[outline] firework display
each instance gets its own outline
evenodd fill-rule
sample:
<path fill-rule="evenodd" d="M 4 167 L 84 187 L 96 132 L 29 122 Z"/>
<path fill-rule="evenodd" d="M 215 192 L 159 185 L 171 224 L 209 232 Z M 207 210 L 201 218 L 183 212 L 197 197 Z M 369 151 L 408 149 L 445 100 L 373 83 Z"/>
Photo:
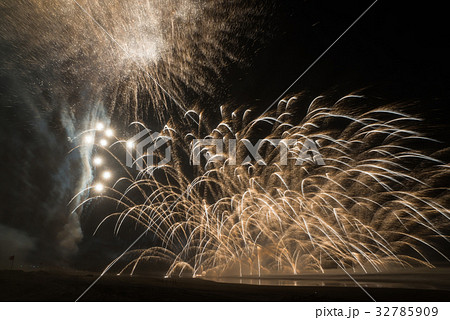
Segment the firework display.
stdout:
<path fill-rule="evenodd" d="M 449 55 L 438 29 L 448 29 L 431 9 L 374 1 L 347 2 L 323 1 L 229 0 L 1 0 L 0 5 L 0 135 L 2 142 L 0 189 L 0 262 L 23 271 L 44 270 L 57 278 L 71 274 L 66 299 L 102 299 L 111 286 L 120 288 L 123 299 L 192 299 L 181 287 L 211 293 L 220 287 L 222 297 L 235 296 L 243 300 L 258 296 L 270 301 L 279 291 L 281 299 L 346 299 L 337 288 L 351 286 L 365 299 L 380 298 L 374 287 L 381 287 L 390 299 L 396 294 L 390 288 L 449 291 L 450 171 L 450 144 L 446 60 Z M 445 299 L 436 291 L 422 296 Z M 135 296 L 137 286 L 162 290 L 142 290 Z M 258 290 L 245 285 L 261 284 Z M 27 281 L 33 285 L 33 271 Z M 72 274 L 90 272 L 77 278 Z"/>
<path fill-rule="evenodd" d="M 185 101 L 193 97 L 219 94 L 218 88 L 225 67 L 236 62 L 242 62 L 242 58 L 258 37 L 260 25 L 268 11 L 257 1 L 198 1 L 194 0 L 102 1 L 69 0 L 59 1 L 3 1 L 0 5 L 3 15 L 0 25 L 2 40 L 18 50 L 19 56 L 11 57 L 5 65 L 10 68 L 16 62 L 21 65 L 27 64 L 27 73 L 36 73 L 41 87 L 50 91 L 72 92 L 82 87 L 92 104 L 100 97 L 106 98 L 110 114 L 134 120 L 143 116 L 156 115 L 161 121 L 164 111 L 178 112 L 184 108 Z M 77 114 L 85 107 L 78 106 Z"/>
<path fill-rule="evenodd" d="M 436 237 L 447 241 L 446 229 L 449 217 L 447 188 L 438 182 L 447 174 L 448 166 L 437 157 L 444 150 L 425 151 L 438 142 L 419 134 L 414 128 L 421 119 L 408 115 L 395 106 L 383 106 L 359 112 L 354 109 L 354 103 L 362 103 L 365 98 L 359 95 L 346 96 L 332 103 L 321 95 L 307 104 L 301 94 L 280 101 L 276 110 L 257 117 L 251 109 L 242 108 L 234 110 L 222 106 L 222 121 L 213 129 L 201 121 L 201 115 L 191 110 L 200 124 L 187 134 L 170 122 L 160 134 L 170 137 L 172 150 L 185 150 L 185 155 L 173 152 L 174 158 L 162 165 L 145 155 L 133 159 L 135 165 L 140 159 L 145 164 L 135 173 L 110 151 L 108 157 L 121 163 L 129 176 L 119 177 L 116 183 L 94 184 L 91 197 L 104 197 L 116 202 L 118 210 L 105 219 L 116 219 L 116 233 L 125 219 L 133 219 L 158 238 L 161 245 L 129 252 L 135 258 L 123 269 L 133 273 L 138 263 L 147 260 L 163 260 L 169 263 L 168 276 L 185 274 L 219 276 L 224 274 L 253 275 L 284 273 L 297 274 L 307 271 L 323 272 L 328 268 L 339 268 L 365 272 L 382 271 L 394 266 L 408 267 L 422 265 L 434 267 L 427 256 L 431 251 L 445 261 L 449 259 L 435 244 Z M 219 154 L 215 145 L 198 145 L 206 139 L 224 141 L 224 146 Z M 118 140 L 130 154 L 136 145 Z M 305 141 L 313 141 L 317 149 L 304 150 Z M 122 192 L 114 189 L 115 185 L 126 182 L 129 186 Z M 258 147 L 250 159 L 248 145 Z M 199 165 L 193 165 L 195 156 L 203 158 Z M 287 148 L 280 147 L 286 141 L 295 141 Z M 134 201 L 136 192 L 141 193 L 140 202 Z M 304 118 L 297 118 L 303 109 Z M 158 159 L 165 157 L 161 150 Z"/>

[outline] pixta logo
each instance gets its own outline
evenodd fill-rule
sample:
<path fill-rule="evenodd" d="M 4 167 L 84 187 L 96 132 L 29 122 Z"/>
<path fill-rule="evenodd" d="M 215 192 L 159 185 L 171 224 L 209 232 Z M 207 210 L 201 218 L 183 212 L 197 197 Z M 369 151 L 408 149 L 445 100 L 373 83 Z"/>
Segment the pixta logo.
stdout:
<path fill-rule="evenodd" d="M 324 165 L 325 163 L 318 149 L 318 144 L 314 141 L 307 138 L 302 141 L 294 139 L 261 139 L 253 143 L 247 139 L 238 140 L 236 139 L 230 139 L 225 142 L 223 139 L 214 139 L 194 139 L 190 145 L 190 157 L 192 165 L 202 165 L 202 156 L 206 161 L 206 165 L 213 163 L 221 163 L 224 165 L 243 165 L 248 164 L 254 161 L 259 165 L 265 166 L 267 164 L 261 152 L 261 148 L 267 143 L 278 150 L 278 160 L 277 165 L 283 166 L 288 164 L 288 159 L 295 159 L 295 165 L 303 165 L 306 161 L 318 165 Z M 140 171 L 146 169 L 162 166 L 168 163 L 172 160 L 171 156 L 172 148 L 170 144 L 171 138 L 163 135 L 157 132 L 152 132 L 148 129 L 144 129 L 127 141 L 126 166 L 133 167 Z M 239 157 L 237 151 L 239 149 Z"/>
<path fill-rule="evenodd" d="M 206 159 L 207 163 L 218 162 L 222 162 L 229 165 L 235 165 L 239 164 L 243 165 L 251 162 L 253 157 L 257 164 L 265 166 L 267 164 L 260 152 L 262 146 L 266 142 L 279 150 L 279 161 L 277 164 L 283 166 L 288 164 L 289 153 L 295 160 L 295 165 L 301 165 L 306 161 L 321 165 L 325 164 L 316 144 L 313 140 L 307 138 L 303 142 L 295 139 L 260 139 L 254 144 L 247 139 L 238 140 L 234 139 L 229 139 L 227 144 L 221 139 L 194 139 L 192 145 L 191 159 L 193 165 L 200 165 L 201 161 L 201 154 Z M 243 144 L 247 152 L 245 157 L 242 162 L 238 163 L 237 148 L 239 143 Z M 223 151 L 227 148 L 227 152 Z"/>
<path fill-rule="evenodd" d="M 158 132 L 152 132 L 148 129 L 144 129 L 127 141 L 126 166 L 131 168 L 135 167 L 139 171 L 143 170 L 147 168 L 162 166 L 170 162 L 171 160 L 171 147 L 168 142 L 172 139 L 170 137 L 162 135 Z M 163 157 L 160 156 L 162 149 L 163 151 Z"/>

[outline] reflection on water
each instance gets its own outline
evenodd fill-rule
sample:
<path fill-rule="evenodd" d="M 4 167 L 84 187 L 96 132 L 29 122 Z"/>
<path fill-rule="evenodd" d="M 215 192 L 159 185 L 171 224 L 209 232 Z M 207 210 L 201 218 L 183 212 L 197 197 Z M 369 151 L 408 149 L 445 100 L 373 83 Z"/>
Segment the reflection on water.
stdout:
<path fill-rule="evenodd" d="M 293 276 L 255 277 L 250 276 L 246 277 L 229 277 L 207 278 L 210 280 L 220 282 L 253 285 L 282 286 L 317 286 L 340 287 L 353 287 L 357 286 L 356 282 L 363 287 L 386 288 L 400 288 L 423 289 L 429 289 L 450 290 L 450 272 L 435 272 L 409 273 L 387 274 L 354 274 L 351 278 L 345 274 L 335 275 L 317 274 L 313 275 Z"/>

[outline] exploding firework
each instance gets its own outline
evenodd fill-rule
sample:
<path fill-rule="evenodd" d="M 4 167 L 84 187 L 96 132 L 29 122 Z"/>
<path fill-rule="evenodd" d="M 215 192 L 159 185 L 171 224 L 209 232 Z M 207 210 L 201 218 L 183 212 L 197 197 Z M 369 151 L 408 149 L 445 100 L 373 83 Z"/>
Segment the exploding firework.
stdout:
<path fill-rule="evenodd" d="M 334 103 L 323 97 L 318 97 L 306 104 L 301 94 L 279 101 L 277 109 L 258 117 L 253 109 L 221 107 L 222 121 L 214 128 L 203 122 L 201 112 L 189 111 L 199 121 L 193 121 L 191 129 L 168 122 L 161 134 L 171 138 L 172 161 L 159 166 L 142 155 L 134 161 L 146 160 L 135 176 L 109 148 L 102 147 L 103 151 L 121 164 L 127 175 L 118 179 L 115 184 L 96 184 L 81 193 L 94 189 L 94 197 L 100 196 L 116 202 L 119 209 L 104 220 L 116 219 L 116 233 L 126 219 L 132 219 L 159 240 L 159 245 L 129 252 L 130 261 L 122 271 L 130 269 L 132 274 L 141 261 L 162 260 L 169 264 L 167 276 L 180 275 L 187 271 L 194 276 L 233 273 L 241 276 L 280 273 L 296 274 L 307 271 L 322 271 L 338 267 L 346 270 L 381 271 L 394 266 L 434 266 L 429 257 L 437 256 L 448 261 L 446 254 L 436 245 L 440 239 L 446 241 L 449 221 L 447 181 L 449 166 L 437 159 L 444 151 L 436 147 L 437 141 L 423 136 L 416 129 L 421 119 L 407 114 L 397 105 L 360 109 L 354 107 L 366 99 L 358 95 L 346 96 Z M 198 144 L 205 139 L 223 141 L 224 149 Z M 120 140 L 113 143 L 122 145 L 130 151 L 136 145 Z M 193 158 L 204 155 L 201 165 L 193 165 Z M 307 141 L 313 141 L 316 149 L 304 150 Z M 121 192 L 117 186 L 124 183 L 128 186 Z M 285 148 L 289 141 L 296 141 Z M 165 157 L 162 151 L 158 159 Z"/>
<path fill-rule="evenodd" d="M 87 111 L 98 101 L 102 101 L 113 116 L 135 120 L 155 115 L 162 118 L 167 109 L 177 113 L 184 108 L 184 103 L 200 95 L 217 95 L 223 69 L 231 64 L 243 62 L 243 58 L 258 40 L 260 27 L 267 15 L 267 10 L 257 1 L 203 1 L 191 0 L 99 1 L 72 0 L 56 1 L 13 1 L 1 2 L 2 19 L 0 23 L 1 40 L 14 50 L 5 61 L 5 68 L 15 69 L 26 64 L 28 76 L 38 85 L 45 97 L 64 96 L 71 105 L 76 95 L 87 95 L 91 105 L 76 107 Z"/>
<path fill-rule="evenodd" d="M 92 174 L 104 164 L 89 162 L 92 150 L 88 147 L 67 157 L 67 151 L 74 147 L 74 137 L 88 128 L 95 128 L 99 120 L 106 126 L 114 120 L 117 135 L 128 122 L 139 120 L 165 123 L 164 116 L 182 118 L 184 105 L 196 101 L 226 94 L 223 85 L 229 68 L 246 66 L 248 54 L 261 42 L 262 26 L 269 12 L 260 1 L 223 0 L 146 0 L 142 1 L 122 0 L 107 1 L 101 0 L 6 0 L 0 2 L 0 69 L 2 137 L 9 135 L 3 150 L 12 168 L 18 166 L 19 170 L 10 170 L 13 178 L 4 178 L 6 211 L 18 212 L 12 220 L 6 215 L 1 222 L 13 228 L 13 232 L 4 232 L 14 243 L 25 242 L 15 235 L 15 229 L 26 231 L 30 236 L 26 251 L 35 251 L 41 262 L 42 253 L 48 254 L 56 265 L 73 258 L 83 237 L 79 219 L 80 211 L 70 216 L 71 208 L 66 206 L 75 190 L 83 189 L 92 182 Z M 82 143 L 92 147 L 94 140 L 102 147 L 107 147 L 114 133 L 106 130 L 104 139 L 97 141 L 93 130 Z M 19 214 L 28 215 L 30 211 L 22 208 L 28 202 L 36 219 L 23 224 Z M 15 180 L 21 187 L 14 188 L 6 187 L 6 180 Z M 79 197 L 70 204 L 76 206 L 85 198 Z M 15 158 L 14 154 L 23 147 L 27 150 Z M 94 190 L 101 192 L 103 184 L 98 184 Z M 41 228 L 36 228 L 35 221 L 40 221 Z M 36 162 L 44 153 L 46 158 Z M 17 197 L 14 190 L 21 190 Z M 44 180 L 48 185 L 42 186 Z"/>

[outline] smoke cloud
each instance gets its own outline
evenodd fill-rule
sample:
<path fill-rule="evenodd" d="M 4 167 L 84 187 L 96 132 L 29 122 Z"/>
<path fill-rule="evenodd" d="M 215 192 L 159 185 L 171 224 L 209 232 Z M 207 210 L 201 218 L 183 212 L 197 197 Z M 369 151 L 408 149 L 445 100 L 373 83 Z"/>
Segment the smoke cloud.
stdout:
<path fill-rule="evenodd" d="M 12 255 L 22 256 L 23 261 L 57 264 L 68 262 L 79 252 L 83 237 L 82 217 L 88 206 L 84 206 L 75 213 L 71 210 L 89 195 L 85 194 L 78 197 L 68 206 L 70 199 L 93 180 L 90 163 L 91 149 L 72 149 L 80 142 L 74 138 L 100 120 L 107 123 L 113 119 L 121 119 L 115 124 L 117 129 L 125 127 L 130 121 L 157 116 L 161 119 L 171 106 L 182 114 L 182 110 L 173 105 L 175 100 L 184 102 L 224 91 L 219 85 L 221 72 L 231 64 L 242 62 L 242 57 L 255 41 L 258 28 L 266 14 L 258 2 L 176 0 L 138 2 L 134 1 L 38 1 L 9 0 L 0 2 L 0 137 L 2 145 L 0 179 L 0 260 Z"/>

